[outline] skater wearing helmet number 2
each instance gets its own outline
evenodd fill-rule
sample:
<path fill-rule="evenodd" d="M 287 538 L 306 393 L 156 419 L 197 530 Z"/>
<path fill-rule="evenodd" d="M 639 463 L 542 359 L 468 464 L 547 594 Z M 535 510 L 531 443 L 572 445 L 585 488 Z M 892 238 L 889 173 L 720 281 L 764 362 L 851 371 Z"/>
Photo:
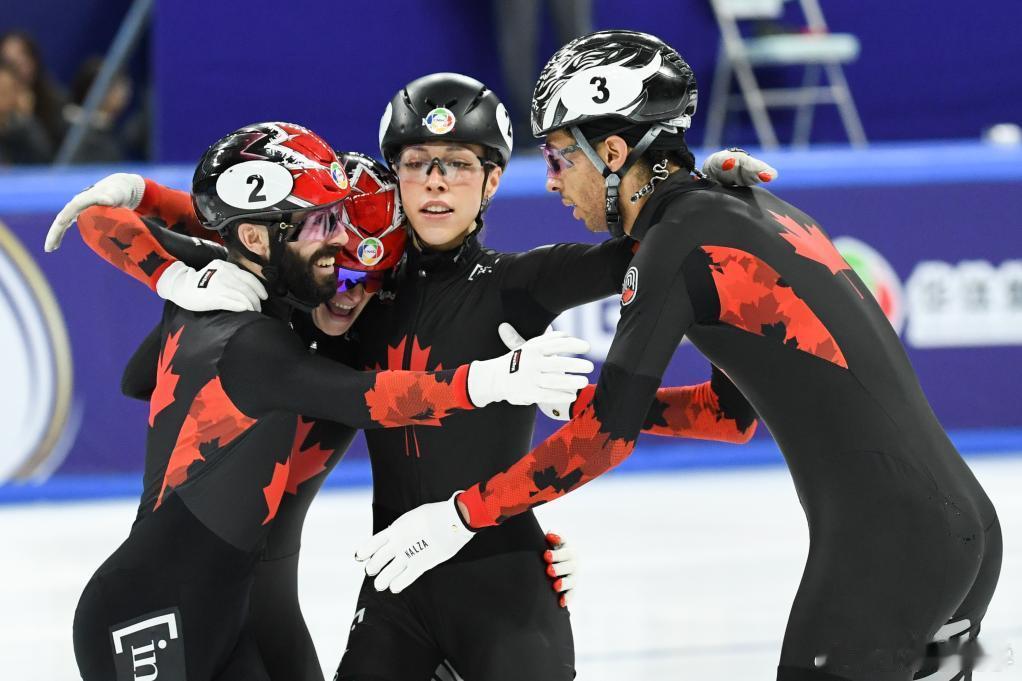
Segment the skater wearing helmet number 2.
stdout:
<path fill-rule="evenodd" d="M 357 555 L 380 586 L 402 591 L 433 568 L 539 504 L 554 500 L 609 470 L 631 454 L 667 363 L 684 336 L 731 378 L 766 424 L 784 454 L 810 525 L 809 557 L 785 634 L 776 678 L 787 680 L 905 681 L 929 675 L 954 651 L 957 679 L 970 678 L 975 639 L 998 578 L 1001 556 L 1000 530 L 993 505 L 934 417 L 898 338 L 875 301 L 812 217 L 761 189 L 725 187 L 697 176 L 683 136 L 697 107 L 693 73 L 675 50 L 653 36 L 627 31 L 604 31 L 574 40 L 555 54 L 541 73 L 533 101 L 533 132 L 542 138 L 550 172 L 548 184 L 591 230 L 630 236 L 639 246 L 621 281 L 621 318 L 596 388 L 584 390 L 572 406 L 572 420 L 525 456 L 494 475 L 481 477 L 451 501 L 428 504 L 406 514 L 366 543 Z M 416 541 L 430 544 L 427 550 L 406 556 L 405 548 Z M 462 520 L 468 530 L 442 533 L 433 528 L 458 526 Z"/>
<path fill-rule="evenodd" d="M 254 279 L 270 293 L 260 312 L 192 312 L 168 302 L 161 322 L 159 364 L 151 399 L 143 494 L 130 534 L 88 581 L 74 616 L 74 648 L 84 681 L 139 678 L 262 679 L 268 678 L 247 619 L 257 565 L 291 479 L 292 447 L 301 424 L 299 414 L 360 428 L 440 425 L 446 417 L 503 400 L 524 404 L 563 398 L 567 389 L 584 385 L 588 362 L 558 354 L 585 350 L 585 344 L 570 338 L 538 338 L 527 351 L 434 372 L 361 372 L 310 354 L 286 322 L 293 308 L 311 309 L 336 295 L 335 259 L 348 239 L 338 212 L 352 190 L 335 154 L 318 136 L 303 128 L 286 124 L 264 124 L 242 128 L 214 144 L 199 163 L 193 183 L 194 203 L 203 226 L 221 234 L 240 280 Z M 120 198 L 138 209 L 90 207 L 79 218 L 82 236 L 106 259 L 151 285 L 174 263 L 160 246 L 140 238 L 149 233 L 140 220 L 160 197 L 160 187 L 129 180 L 120 184 Z M 191 214 L 185 205 L 154 210 L 165 217 Z"/>

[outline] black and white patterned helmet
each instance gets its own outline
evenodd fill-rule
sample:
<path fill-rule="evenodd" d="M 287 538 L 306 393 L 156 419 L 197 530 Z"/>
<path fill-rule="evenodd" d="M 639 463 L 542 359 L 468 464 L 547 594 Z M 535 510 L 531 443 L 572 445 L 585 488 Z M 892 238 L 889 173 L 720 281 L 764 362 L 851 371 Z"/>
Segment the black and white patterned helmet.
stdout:
<path fill-rule="evenodd" d="M 660 123 L 687 130 L 696 109 L 697 90 L 694 72 L 675 50 L 658 38 L 649 34 L 623 30 L 609 30 L 594 33 L 575 39 L 556 52 L 541 72 L 533 95 L 531 116 L 533 135 L 541 138 L 556 129 L 583 124 L 596 119 L 615 118 L 634 124 Z"/>

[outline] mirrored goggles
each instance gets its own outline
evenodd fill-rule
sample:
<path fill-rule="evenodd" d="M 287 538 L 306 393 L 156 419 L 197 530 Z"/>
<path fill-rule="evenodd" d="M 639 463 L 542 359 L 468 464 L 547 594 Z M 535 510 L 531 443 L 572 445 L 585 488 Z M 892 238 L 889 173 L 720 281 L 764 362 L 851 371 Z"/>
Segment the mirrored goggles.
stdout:
<path fill-rule="evenodd" d="M 566 158 L 566 155 L 580 150 L 580 146 L 575 144 L 562 148 L 553 147 L 547 144 L 541 144 L 539 147 L 543 154 L 547 167 L 547 178 L 551 179 L 559 177 L 563 171 L 574 166 L 573 162 Z"/>
<path fill-rule="evenodd" d="M 336 238 L 345 229 L 341 217 L 341 207 L 338 203 L 324 208 L 296 213 L 293 219 L 296 231 L 292 238 L 296 241 L 324 241 Z"/>
<path fill-rule="evenodd" d="M 435 166 L 438 169 L 443 180 L 449 184 L 465 184 L 471 182 L 482 173 L 486 165 L 495 165 L 490 161 L 477 157 L 470 159 L 464 156 L 430 157 L 424 154 L 414 152 L 407 156 L 402 156 L 396 163 L 397 174 L 400 181 L 422 184 L 426 183 Z"/>
<path fill-rule="evenodd" d="M 384 272 L 378 271 L 364 271 L 354 270 L 337 267 L 338 285 L 337 291 L 341 292 L 353 289 L 360 284 L 364 285 L 367 293 L 373 293 L 379 290 L 382 284 L 384 276 Z"/>

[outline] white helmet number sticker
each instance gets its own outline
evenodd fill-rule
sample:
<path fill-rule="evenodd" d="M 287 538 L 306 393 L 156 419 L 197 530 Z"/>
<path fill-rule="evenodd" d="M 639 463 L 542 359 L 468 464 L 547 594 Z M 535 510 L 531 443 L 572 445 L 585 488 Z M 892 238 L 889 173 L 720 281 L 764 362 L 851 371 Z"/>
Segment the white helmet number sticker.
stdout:
<path fill-rule="evenodd" d="M 226 203 L 236 208 L 247 209 L 260 209 L 276 205 L 291 194 L 294 182 L 290 171 L 278 164 L 263 160 L 252 160 L 243 162 L 231 167 L 217 179 L 216 188 L 218 196 Z"/>
<path fill-rule="evenodd" d="M 497 126 L 509 149 L 513 149 L 513 127 L 509 114 L 502 102 L 497 106 L 495 114 Z"/>
<path fill-rule="evenodd" d="M 643 91 L 644 81 L 657 72 L 662 64 L 662 57 L 658 51 L 650 63 L 642 67 L 630 68 L 614 64 L 602 65 L 580 71 L 571 77 L 562 89 L 561 100 L 570 112 L 565 120 L 569 120 L 581 115 L 595 115 L 607 113 L 624 113 L 638 103 L 638 99 Z"/>

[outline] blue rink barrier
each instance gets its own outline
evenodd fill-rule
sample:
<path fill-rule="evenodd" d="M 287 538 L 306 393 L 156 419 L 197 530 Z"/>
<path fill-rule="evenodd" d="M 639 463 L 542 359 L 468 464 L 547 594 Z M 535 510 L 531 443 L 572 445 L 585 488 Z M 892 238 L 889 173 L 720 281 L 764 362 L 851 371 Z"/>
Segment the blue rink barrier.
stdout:
<path fill-rule="evenodd" d="M 609 474 L 621 475 L 690 470 L 715 470 L 778 466 L 784 463 L 780 451 L 772 440 L 758 438 L 744 445 L 737 445 L 689 440 L 678 444 L 659 444 L 655 446 L 639 446 L 633 454 Z M 52 502 L 130 498 L 137 498 L 142 490 L 141 473 L 129 474 L 57 475 L 40 484 L 9 484 L 0 486 L 0 505 L 36 502 Z M 1022 428 L 1010 429 L 967 430 L 950 432 L 951 437 L 959 451 L 967 458 L 995 456 L 1022 456 Z M 341 461 L 324 484 L 325 489 L 363 488 L 372 484 L 371 467 L 364 457 Z"/>

